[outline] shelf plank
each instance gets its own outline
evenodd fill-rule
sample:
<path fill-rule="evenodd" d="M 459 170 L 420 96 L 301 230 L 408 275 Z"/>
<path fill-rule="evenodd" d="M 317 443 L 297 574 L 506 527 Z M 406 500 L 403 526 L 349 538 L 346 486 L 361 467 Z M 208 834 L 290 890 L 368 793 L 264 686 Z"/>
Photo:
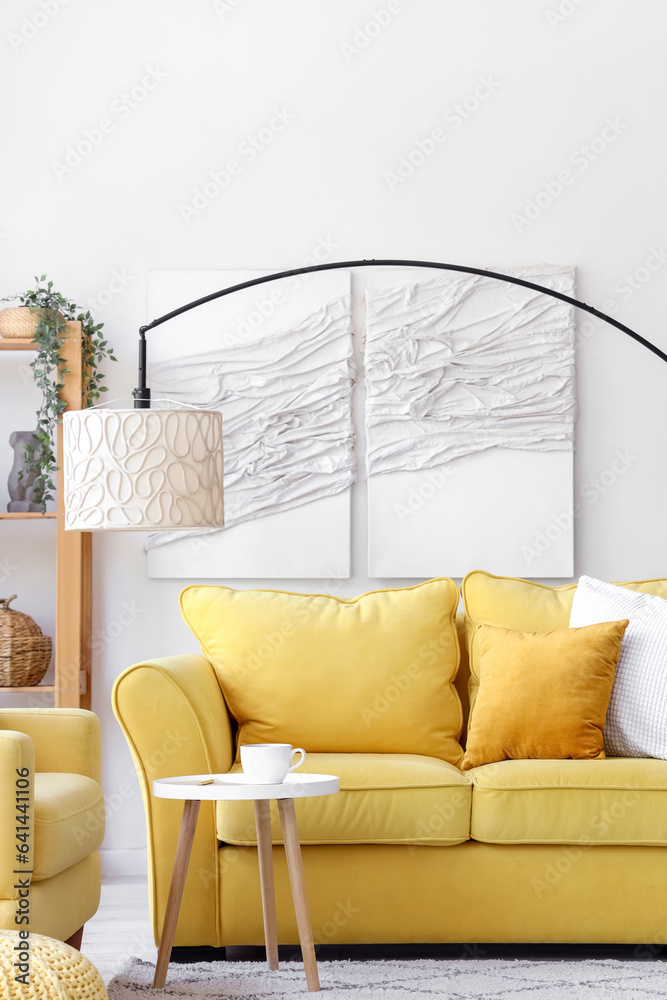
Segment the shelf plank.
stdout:
<path fill-rule="evenodd" d="M 0 686 L 0 695 L 4 693 L 20 693 L 43 692 L 55 692 L 56 688 L 55 685 L 43 685 L 19 687 L 4 687 Z"/>
<path fill-rule="evenodd" d="M 56 512 L 48 512 L 44 514 L 37 512 L 20 512 L 16 513 L 0 512 L 0 520 L 38 519 L 54 519 L 58 516 Z"/>
<path fill-rule="evenodd" d="M 0 351 L 36 351 L 38 346 L 33 340 L 22 339 L 18 338 L 0 338 Z"/>

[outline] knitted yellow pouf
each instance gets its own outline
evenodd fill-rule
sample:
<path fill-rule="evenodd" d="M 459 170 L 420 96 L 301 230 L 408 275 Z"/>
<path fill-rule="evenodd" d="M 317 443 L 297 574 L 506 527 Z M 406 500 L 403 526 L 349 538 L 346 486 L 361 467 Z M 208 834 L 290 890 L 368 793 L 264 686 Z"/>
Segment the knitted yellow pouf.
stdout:
<path fill-rule="evenodd" d="M 75 949 L 57 940 L 31 933 L 27 939 L 20 936 L 18 931 L 0 930 L 0 1000 L 89 1000 L 108 1000 L 107 992 L 99 972 L 89 960 Z"/>

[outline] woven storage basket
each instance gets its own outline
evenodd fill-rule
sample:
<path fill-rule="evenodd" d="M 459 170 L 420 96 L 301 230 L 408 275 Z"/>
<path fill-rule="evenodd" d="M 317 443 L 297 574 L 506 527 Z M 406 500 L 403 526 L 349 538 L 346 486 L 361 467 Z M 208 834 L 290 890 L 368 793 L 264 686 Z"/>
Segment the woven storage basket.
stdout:
<path fill-rule="evenodd" d="M 6 599 L 0 599 L 0 687 L 24 687 L 38 685 L 46 673 L 52 653 L 52 639 L 42 634 L 38 625 L 28 615 L 9 608 L 9 603 L 15 599 L 16 595 Z"/>
<path fill-rule="evenodd" d="M 33 311 L 27 307 L 8 307 L 0 310 L 0 338 L 32 339 L 39 323 L 39 313 Z"/>

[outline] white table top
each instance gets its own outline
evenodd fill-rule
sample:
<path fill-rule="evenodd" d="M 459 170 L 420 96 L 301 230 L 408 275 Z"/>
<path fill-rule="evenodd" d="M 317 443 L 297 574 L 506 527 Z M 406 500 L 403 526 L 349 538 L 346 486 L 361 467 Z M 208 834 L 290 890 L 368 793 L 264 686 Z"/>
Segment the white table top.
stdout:
<path fill-rule="evenodd" d="M 337 776 L 305 773 L 289 773 L 282 783 L 268 784 L 252 784 L 242 772 L 237 773 L 192 775 L 155 779 L 153 783 L 153 793 L 156 797 L 172 799 L 212 801 L 219 800 L 255 800 L 284 799 L 326 795 L 340 792 L 340 781 Z M 213 783 L 203 785 L 199 783 L 214 778 Z"/>

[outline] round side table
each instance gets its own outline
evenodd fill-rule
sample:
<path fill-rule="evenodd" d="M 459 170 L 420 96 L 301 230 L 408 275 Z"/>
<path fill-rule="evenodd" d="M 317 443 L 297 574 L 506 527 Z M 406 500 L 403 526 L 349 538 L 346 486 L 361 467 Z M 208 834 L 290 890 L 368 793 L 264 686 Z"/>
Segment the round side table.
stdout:
<path fill-rule="evenodd" d="M 236 800 L 254 800 L 264 929 L 268 969 L 279 969 L 269 800 L 277 799 L 292 894 L 308 990 L 314 992 L 320 988 L 304 878 L 294 804 L 294 798 L 327 795 L 339 792 L 339 778 L 335 776 L 292 772 L 280 784 L 256 784 L 249 782 L 243 773 L 187 776 L 157 779 L 152 783 L 155 797 L 185 800 L 174 865 L 152 988 L 163 988 L 165 983 L 201 801 Z"/>

